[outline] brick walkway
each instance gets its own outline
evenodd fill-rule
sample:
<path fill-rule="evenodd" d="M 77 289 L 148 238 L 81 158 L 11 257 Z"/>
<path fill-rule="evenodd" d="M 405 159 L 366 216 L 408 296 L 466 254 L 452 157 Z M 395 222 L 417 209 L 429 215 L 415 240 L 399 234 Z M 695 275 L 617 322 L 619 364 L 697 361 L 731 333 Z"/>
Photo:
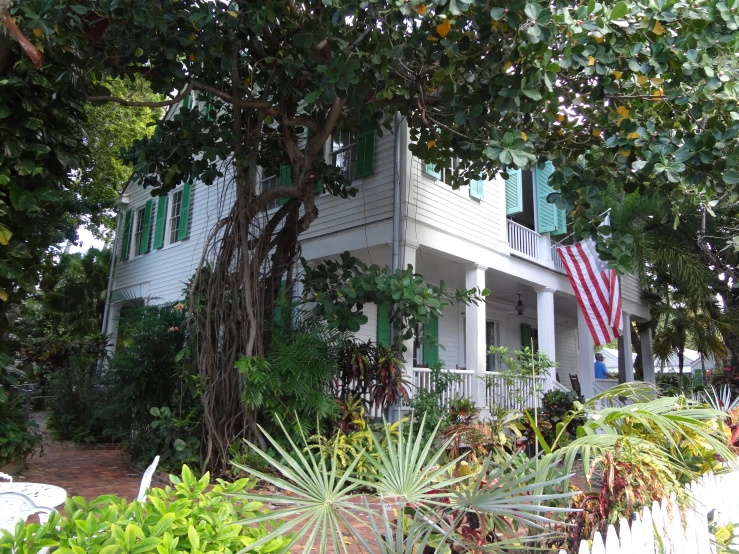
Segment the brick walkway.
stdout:
<path fill-rule="evenodd" d="M 81 496 L 88 501 L 104 494 L 114 494 L 132 501 L 137 495 L 142 476 L 133 472 L 129 467 L 120 450 L 108 450 L 92 449 L 51 441 L 45 433 L 45 414 L 35 412 L 32 416 L 44 435 L 43 455 L 38 453 L 27 461 L 27 469 L 14 479 L 18 481 L 36 482 L 60 486 L 66 490 L 69 497 Z"/>

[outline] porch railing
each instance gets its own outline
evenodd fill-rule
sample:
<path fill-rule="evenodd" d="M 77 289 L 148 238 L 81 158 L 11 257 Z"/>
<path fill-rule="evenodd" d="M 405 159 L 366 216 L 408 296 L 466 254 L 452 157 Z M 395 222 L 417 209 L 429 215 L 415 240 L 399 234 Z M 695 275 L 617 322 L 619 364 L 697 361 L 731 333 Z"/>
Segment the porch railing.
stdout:
<path fill-rule="evenodd" d="M 596 394 L 604 392 L 618 385 L 618 379 L 594 379 L 594 389 Z"/>
<path fill-rule="evenodd" d="M 500 407 L 513 410 L 521 410 L 525 408 L 540 408 L 546 378 L 542 376 L 538 377 L 510 377 L 497 372 L 490 372 L 486 374 L 487 382 L 485 389 L 485 404 L 487 408 Z"/>
<path fill-rule="evenodd" d="M 507 227 L 508 241 L 511 249 L 532 258 L 539 259 L 539 243 L 540 235 L 537 233 L 509 219 L 507 219 Z"/>
<path fill-rule="evenodd" d="M 458 398 L 475 398 L 474 390 L 477 385 L 478 381 L 472 370 L 444 369 L 444 373 L 449 373 L 459 376 L 456 380 L 452 381 L 442 394 L 442 400 L 444 405 L 448 405 L 449 401 Z M 431 371 L 429 368 L 424 368 L 414 367 L 411 378 L 411 389 L 409 393 L 411 397 L 414 397 L 418 391 L 431 391 L 433 386 Z"/>

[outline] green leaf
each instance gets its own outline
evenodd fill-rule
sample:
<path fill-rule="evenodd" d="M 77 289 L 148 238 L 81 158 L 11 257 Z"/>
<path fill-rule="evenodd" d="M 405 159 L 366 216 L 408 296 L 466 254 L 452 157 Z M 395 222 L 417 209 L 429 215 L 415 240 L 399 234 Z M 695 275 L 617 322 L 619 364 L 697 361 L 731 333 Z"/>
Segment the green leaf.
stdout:
<path fill-rule="evenodd" d="M 724 172 L 723 176 L 723 180 L 726 184 L 733 185 L 739 183 L 739 172 L 733 170 L 728 170 Z"/>
<path fill-rule="evenodd" d="M 505 9 L 503 8 L 495 7 L 497 8 L 492 8 L 490 12 L 491 18 L 497 21 L 498 21 L 502 20 L 505 14 Z"/>
<path fill-rule="evenodd" d="M 533 100 L 537 101 L 542 99 L 542 95 L 538 91 L 532 90 L 522 89 L 522 94 Z"/>
<path fill-rule="evenodd" d="M 11 116 L 12 111 L 10 107 L 6 105 L 0 105 L 0 119 L 7 118 L 10 114 Z"/>
<path fill-rule="evenodd" d="M 89 10 L 86 6 L 79 4 L 73 4 L 69 6 L 73 11 L 79 15 L 86 15 L 89 11 Z"/>
<path fill-rule="evenodd" d="M 627 3 L 622 1 L 616 4 L 611 11 L 610 16 L 612 20 L 622 19 L 629 11 Z"/>

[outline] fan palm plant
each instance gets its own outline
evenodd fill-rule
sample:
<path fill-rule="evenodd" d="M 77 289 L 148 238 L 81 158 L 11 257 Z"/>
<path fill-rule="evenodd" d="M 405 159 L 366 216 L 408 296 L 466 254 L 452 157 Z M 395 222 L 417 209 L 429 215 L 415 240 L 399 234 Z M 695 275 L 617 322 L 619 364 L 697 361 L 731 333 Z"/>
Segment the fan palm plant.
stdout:
<path fill-rule="evenodd" d="M 325 456 L 316 457 L 305 450 L 305 435 L 300 434 L 301 446 L 285 433 L 289 449 L 283 448 L 276 439 L 266 436 L 279 456 L 271 456 L 255 446 L 249 445 L 277 472 L 278 476 L 237 465 L 242 470 L 277 487 L 282 493 L 259 496 L 277 507 L 268 519 L 288 519 L 284 526 L 247 547 L 252 549 L 291 529 L 296 531 L 288 549 L 302 541 L 302 552 L 347 552 L 346 541 L 359 543 L 365 552 L 381 554 L 417 552 L 427 545 L 440 552 L 447 550 L 451 544 L 463 545 L 483 541 L 494 534 L 497 541 L 484 549 L 495 551 L 520 545 L 527 540 L 539 540 L 543 534 L 520 538 L 513 531 L 519 524 L 535 530 L 557 523 L 553 516 L 572 510 L 554 505 L 569 498 L 572 494 L 558 492 L 534 493 L 541 485 L 555 487 L 566 479 L 560 475 L 544 480 L 545 475 L 554 473 L 553 466 L 532 461 L 513 463 L 520 458 L 513 456 L 501 465 L 488 460 L 470 474 L 460 475 L 455 470 L 461 458 L 444 461 L 451 439 L 446 440 L 440 448 L 433 448 L 437 427 L 432 431 L 432 440 L 424 440 L 424 419 L 418 427 L 411 423 L 407 433 L 400 429 L 396 441 L 391 436 L 382 441 L 373 433 L 372 438 L 377 456 L 367 460 L 376 470 L 376 478 L 366 479 L 354 471 L 359 457 L 346 470 L 338 471 L 336 451 L 328 460 Z M 380 510 L 373 510 L 361 489 L 380 500 Z M 511 536 L 500 536 L 507 530 Z"/>

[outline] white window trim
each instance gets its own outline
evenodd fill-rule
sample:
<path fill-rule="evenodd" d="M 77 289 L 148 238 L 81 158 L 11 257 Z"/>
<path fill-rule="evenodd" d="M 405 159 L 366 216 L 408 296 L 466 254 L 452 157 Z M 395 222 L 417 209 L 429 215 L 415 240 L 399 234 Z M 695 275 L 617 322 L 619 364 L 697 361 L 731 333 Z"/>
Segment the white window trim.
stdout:
<path fill-rule="evenodd" d="M 179 241 L 171 242 L 171 221 L 174 205 L 173 198 L 176 193 L 184 189 L 184 184 L 180 185 L 169 193 L 167 204 L 167 214 L 165 222 L 164 239 L 164 244 L 162 249 L 166 249 L 178 245 L 184 241 Z"/>

